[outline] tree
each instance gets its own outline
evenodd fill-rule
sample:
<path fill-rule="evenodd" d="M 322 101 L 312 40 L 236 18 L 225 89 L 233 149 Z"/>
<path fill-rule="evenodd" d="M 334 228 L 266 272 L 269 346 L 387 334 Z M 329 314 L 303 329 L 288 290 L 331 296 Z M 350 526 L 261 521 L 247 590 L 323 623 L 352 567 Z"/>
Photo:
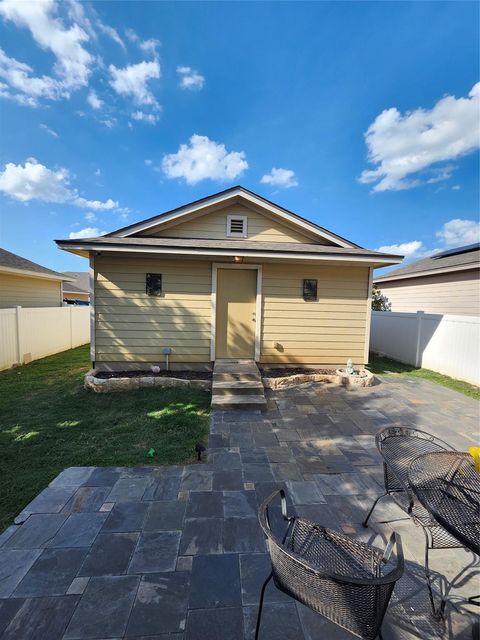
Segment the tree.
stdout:
<path fill-rule="evenodd" d="M 391 311 L 391 304 L 388 299 L 381 291 L 375 283 L 372 290 L 372 310 L 379 311 Z"/>

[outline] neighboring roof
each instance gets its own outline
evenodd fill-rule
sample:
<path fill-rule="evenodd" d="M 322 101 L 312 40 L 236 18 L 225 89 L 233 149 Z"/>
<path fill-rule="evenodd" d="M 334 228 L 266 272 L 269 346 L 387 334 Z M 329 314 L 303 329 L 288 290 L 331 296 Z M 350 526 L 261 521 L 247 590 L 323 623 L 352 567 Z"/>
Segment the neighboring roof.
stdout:
<path fill-rule="evenodd" d="M 10 252 L 0 247 L 0 271 L 6 273 L 30 275 L 29 276 L 47 279 L 62 280 L 68 280 L 71 278 L 65 278 L 64 274 L 51 270 L 18 255 Z"/>
<path fill-rule="evenodd" d="M 237 185 L 209 196 L 144 220 L 119 229 L 106 235 L 106 237 L 125 237 L 152 227 L 169 222 L 173 220 L 177 221 L 183 217 L 191 214 L 211 204 L 219 204 L 236 196 L 266 209 L 275 214 L 286 221 L 302 227 L 309 232 L 335 242 L 341 246 L 355 247 L 360 248 L 358 245 L 288 210 L 241 186 Z"/>
<path fill-rule="evenodd" d="M 470 245 L 438 253 L 393 270 L 386 274 L 373 278 L 373 282 L 383 282 L 411 278 L 476 268 L 480 267 L 480 243 Z"/>
<path fill-rule="evenodd" d="M 67 277 L 75 279 L 74 281 L 64 285 L 63 290 L 64 292 L 73 293 L 89 293 L 89 272 L 64 272 Z"/>
<path fill-rule="evenodd" d="M 158 237 L 130 237 L 126 238 L 101 236 L 96 238 L 76 240 L 57 240 L 57 245 L 61 248 L 69 250 L 85 251 L 90 250 L 115 251 L 129 251 L 185 255 L 192 254 L 197 255 L 271 257 L 279 257 L 303 259 L 323 259 L 367 261 L 383 264 L 398 264 L 403 257 L 354 247 L 337 247 L 326 245 L 298 243 L 266 242 L 259 242 L 244 240 L 193 239 Z"/>

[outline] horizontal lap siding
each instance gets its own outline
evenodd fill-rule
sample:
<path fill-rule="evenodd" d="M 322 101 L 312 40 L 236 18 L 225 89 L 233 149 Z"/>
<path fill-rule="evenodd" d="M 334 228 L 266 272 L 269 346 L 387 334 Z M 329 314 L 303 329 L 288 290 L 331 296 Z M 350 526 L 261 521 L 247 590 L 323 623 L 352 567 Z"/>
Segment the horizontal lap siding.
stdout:
<path fill-rule="evenodd" d="M 148 230 L 144 235 L 154 235 L 171 237 L 186 238 L 227 239 L 226 231 L 227 215 L 247 216 L 248 239 L 256 241 L 281 242 L 296 242 L 307 243 L 312 241 L 309 237 L 301 233 L 246 207 L 232 206 L 165 229 L 158 228 Z"/>
<path fill-rule="evenodd" d="M 204 363 L 210 361 L 211 301 L 211 264 L 206 262 L 153 259 L 95 257 L 95 336 L 96 358 L 98 362 L 163 362 L 165 358 L 161 348 L 172 347 L 170 359 L 171 363 Z M 162 273 L 162 297 L 148 296 L 145 291 L 146 273 Z"/>
<path fill-rule="evenodd" d="M 398 312 L 415 312 L 419 310 L 429 313 L 460 315 L 480 315 L 480 272 L 477 268 L 472 270 L 441 274 L 431 276 L 412 278 L 389 282 L 378 282 L 378 287 L 387 297 L 391 305 L 391 311 Z"/>
<path fill-rule="evenodd" d="M 366 332 L 368 285 L 368 267 L 314 267 L 310 266 L 263 264 L 263 323 L 261 353 L 261 362 L 271 364 L 341 364 L 351 357 L 357 365 L 364 363 L 364 348 Z M 318 283 L 318 301 L 308 302 L 303 300 L 303 279 L 316 279 Z M 283 351 L 273 347 L 276 342 L 280 344 Z"/>
<path fill-rule="evenodd" d="M 0 274 L 0 307 L 5 308 L 17 306 L 29 308 L 42 307 L 57 307 L 61 306 L 61 285 L 60 281 L 51 280 L 6 274 Z"/>

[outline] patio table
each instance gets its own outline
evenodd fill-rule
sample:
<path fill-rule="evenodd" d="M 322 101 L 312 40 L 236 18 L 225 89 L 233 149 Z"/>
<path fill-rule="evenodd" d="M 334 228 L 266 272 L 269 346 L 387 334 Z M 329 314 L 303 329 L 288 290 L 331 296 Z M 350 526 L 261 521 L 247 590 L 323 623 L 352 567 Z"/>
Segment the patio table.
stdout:
<path fill-rule="evenodd" d="M 411 488 L 421 503 L 446 530 L 475 554 L 480 555 L 480 473 L 476 471 L 473 458 L 467 453 L 451 451 L 424 453 L 413 460 L 410 465 L 408 475 Z M 475 605 L 480 606 L 479 595 L 468 598 L 468 602 Z M 442 613 L 445 603 L 443 599 L 440 611 Z"/>
<path fill-rule="evenodd" d="M 480 556 L 480 474 L 475 470 L 473 458 L 467 453 L 451 451 L 441 451 L 422 454 L 414 459 L 410 465 L 408 475 L 411 488 L 423 506 L 431 513 L 438 523 L 466 547 L 476 554 Z"/>

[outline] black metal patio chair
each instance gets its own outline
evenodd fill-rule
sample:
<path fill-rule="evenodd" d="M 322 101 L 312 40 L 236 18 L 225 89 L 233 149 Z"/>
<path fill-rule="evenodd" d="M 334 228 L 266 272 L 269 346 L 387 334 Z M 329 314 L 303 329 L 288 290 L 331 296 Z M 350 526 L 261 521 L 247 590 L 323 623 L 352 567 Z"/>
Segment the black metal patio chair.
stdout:
<path fill-rule="evenodd" d="M 422 527 L 425 538 L 425 571 L 432 611 L 437 615 L 441 610 L 436 610 L 431 581 L 431 574 L 429 566 L 429 551 L 434 549 L 457 548 L 463 547 L 458 540 L 448 533 L 419 502 L 416 498 L 409 484 L 408 473 L 411 462 L 421 454 L 440 451 L 454 451 L 452 447 L 442 440 L 428 433 L 418 429 L 407 427 L 387 427 L 376 434 L 376 445 L 383 459 L 385 492 L 375 500 L 363 524 L 364 528 L 368 526 L 368 522 L 379 500 L 389 495 L 398 506 L 409 514 L 416 525 Z"/>
<path fill-rule="evenodd" d="M 278 589 L 347 630 L 366 640 L 374 640 L 378 635 L 381 639 L 380 629 L 395 583 L 403 575 L 404 563 L 400 535 L 393 533 L 384 551 L 375 548 L 305 519 L 287 516 L 285 491 L 281 490 L 275 492 L 262 503 L 259 513 L 259 522 L 267 539 L 272 566 L 272 571 L 262 587 L 255 636 L 258 640 L 265 589 L 272 577 Z M 278 537 L 270 527 L 269 504 L 280 493 L 283 519 L 289 524 L 282 538 Z M 391 556 L 395 547 L 395 556 Z"/>

